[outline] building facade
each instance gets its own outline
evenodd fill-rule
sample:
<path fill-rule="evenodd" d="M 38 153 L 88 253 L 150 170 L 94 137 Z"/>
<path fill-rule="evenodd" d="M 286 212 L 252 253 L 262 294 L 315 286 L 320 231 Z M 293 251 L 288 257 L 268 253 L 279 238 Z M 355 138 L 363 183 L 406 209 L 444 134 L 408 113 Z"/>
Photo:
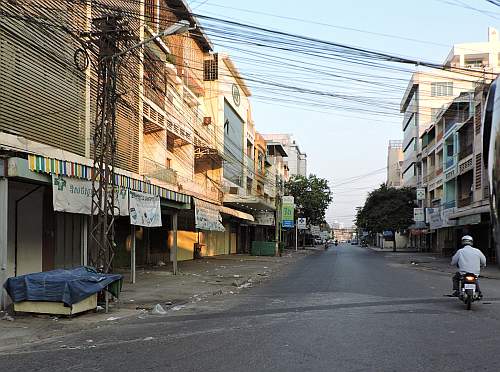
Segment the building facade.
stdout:
<path fill-rule="evenodd" d="M 421 152 L 420 136 L 436 120 L 436 116 L 442 108 L 463 92 L 473 91 L 477 83 L 492 78 L 491 74 L 500 71 L 498 54 L 500 49 L 497 29 L 488 28 L 488 41 L 475 43 L 459 44 L 454 45 L 445 61 L 443 70 L 417 71 L 412 76 L 401 102 L 400 110 L 403 115 L 403 185 L 416 187 L 420 180 L 418 176 L 422 174 L 420 160 L 417 155 Z"/>
<path fill-rule="evenodd" d="M 201 256 L 248 252 L 254 240 L 276 241 L 280 234 L 275 228 L 283 181 L 287 177 L 286 154 L 282 146 L 271 145 L 256 131 L 251 114 L 250 91 L 228 55 L 213 53 L 213 45 L 200 26 L 186 34 L 158 37 L 126 57 L 117 81 L 117 91 L 121 93 L 116 106 L 115 141 L 115 249 L 112 267 L 128 269 L 131 264 L 131 242 L 135 240 L 137 265 L 150 265 L 188 260 Z M 40 24 L 23 21 L 22 17 L 3 17 L 0 31 L 2 68 L 0 72 L 0 247 L 0 285 L 10 276 L 89 264 L 90 249 L 89 238 L 90 211 L 83 207 L 91 204 L 95 121 L 97 110 L 97 73 L 93 66 L 97 57 L 91 50 L 81 51 L 82 43 L 67 30 L 96 31 L 91 19 L 103 15 L 123 16 L 133 36 L 129 43 L 119 44 L 122 49 L 153 37 L 178 21 L 186 19 L 193 25 L 200 25 L 184 0 L 149 0 L 134 3 L 117 0 L 112 7 L 94 7 L 92 2 L 73 4 L 69 10 L 64 4 L 50 6 L 60 7 L 61 12 L 42 11 L 48 20 L 67 27 L 49 29 Z M 140 193 L 160 199 L 161 226 L 149 227 L 131 226 L 128 203 L 132 193 Z M 29 14 L 34 8 L 20 2 L 0 4 L 0 10 L 8 15 Z M 71 194 L 63 206 L 55 201 L 61 193 Z M 75 64 L 76 56 L 83 57 L 83 63 Z M 2 295 L 0 307 L 7 303 Z M 141 16 L 127 18 L 127 13 Z"/>
<path fill-rule="evenodd" d="M 387 186 L 392 187 L 402 187 L 402 169 L 403 161 L 402 140 L 391 140 L 388 145 L 387 168 L 387 178 L 386 182 Z"/>
<path fill-rule="evenodd" d="M 302 176 L 307 177 L 307 154 L 301 151 L 299 146 L 291 134 L 264 134 L 263 136 L 267 141 L 278 142 L 282 144 L 287 154 L 286 165 L 288 169 L 289 176 L 298 175 Z"/>

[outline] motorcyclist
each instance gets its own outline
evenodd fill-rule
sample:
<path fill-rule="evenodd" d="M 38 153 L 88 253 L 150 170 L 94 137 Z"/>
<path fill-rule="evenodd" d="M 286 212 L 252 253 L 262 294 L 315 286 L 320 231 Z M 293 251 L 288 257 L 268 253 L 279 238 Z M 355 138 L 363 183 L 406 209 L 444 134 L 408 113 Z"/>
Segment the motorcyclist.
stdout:
<path fill-rule="evenodd" d="M 453 296 L 459 296 L 459 282 L 462 275 L 466 273 L 472 273 L 479 277 L 481 266 L 486 267 L 486 258 L 482 252 L 478 249 L 473 247 L 473 238 L 468 235 L 464 235 L 461 240 L 462 248 L 458 250 L 452 258 L 451 263 L 452 266 L 457 266 L 459 270 L 455 274 L 453 277 Z M 479 283 L 477 283 L 477 290 L 481 297 L 481 292 L 479 288 Z"/>

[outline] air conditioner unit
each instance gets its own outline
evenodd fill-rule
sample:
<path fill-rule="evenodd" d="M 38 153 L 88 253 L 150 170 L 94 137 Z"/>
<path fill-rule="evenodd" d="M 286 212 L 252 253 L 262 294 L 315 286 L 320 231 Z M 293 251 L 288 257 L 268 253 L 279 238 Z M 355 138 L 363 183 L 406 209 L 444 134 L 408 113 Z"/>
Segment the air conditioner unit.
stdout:
<path fill-rule="evenodd" d="M 229 194 L 232 194 L 237 195 L 238 193 L 238 187 L 230 187 L 229 190 Z"/>

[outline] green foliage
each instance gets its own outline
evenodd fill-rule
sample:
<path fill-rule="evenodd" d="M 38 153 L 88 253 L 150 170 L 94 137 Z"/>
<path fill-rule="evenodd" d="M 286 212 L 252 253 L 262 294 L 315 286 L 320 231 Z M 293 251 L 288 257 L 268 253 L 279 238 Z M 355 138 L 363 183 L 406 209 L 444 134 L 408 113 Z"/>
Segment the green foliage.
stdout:
<path fill-rule="evenodd" d="M 407 228 L 413 223 L 413 215 L 414 201 L 416 198 L 415 189 L 409 188 L 398 188 L 388 187 L 383 183 L 379 188 L 370 192 L 363 207 L 358 210 L 356 218 L 356 224 L 358 228 L 362 228 L 371 232 L 380 233 L 385 230 L 401 231 Z"/>
<path fill-rule="evenodd" d="M 325 213 L 328 206 L 332 200 L 332 193 L 330 188 L 326 179 L 319 178 L 312 174 L 307 177 L 297 175 L 292 177 L 289 181 L 285 183 L 285 194 L 294 196 L 296 206 L 295 217 L 306 217 L 309 224 L 318 225 L 325 222 Z"/>

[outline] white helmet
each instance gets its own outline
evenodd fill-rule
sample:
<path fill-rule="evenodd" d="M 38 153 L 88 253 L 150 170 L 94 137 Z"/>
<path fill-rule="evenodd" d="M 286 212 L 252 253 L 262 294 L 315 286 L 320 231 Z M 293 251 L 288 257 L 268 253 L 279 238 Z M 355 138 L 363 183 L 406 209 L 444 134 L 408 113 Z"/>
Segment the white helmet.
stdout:
<path fill-rule="evenodd" d="M 471 245 L 472 247 L 473 243 L 473 238 L 471 236 L 467 235 L 466 235 L 462 237 L 461 241 L 462 245 Z"/>

